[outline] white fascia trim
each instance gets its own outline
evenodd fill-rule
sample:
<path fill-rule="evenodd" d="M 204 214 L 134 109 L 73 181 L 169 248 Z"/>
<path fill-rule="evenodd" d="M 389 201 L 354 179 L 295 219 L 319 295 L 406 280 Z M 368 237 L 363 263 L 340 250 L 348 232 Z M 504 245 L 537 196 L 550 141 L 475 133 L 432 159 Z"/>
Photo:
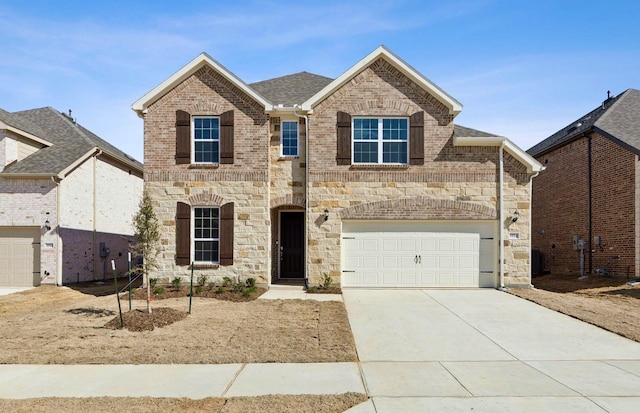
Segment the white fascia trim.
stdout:
<path fill-rule="evenodd" d="M 334 92 L 345 83 L 349 81 L 372 63 L 381 57 L 400 71 L 409 78 L 431 94 L 449 109 L 449 113 L 455 116 L 462 111 L 462 104 L 445 92 L 439 87 L 392 52 L 383 45 L 381 45 L 372 52 L 349 69 L 301 105 L 302 110 L 311 111 L 315 105 Z"/>
<path fill-rule="evenodd" d="M 25 138 L 29 139 L 46 146 L 52 146 L 53 143 L 43 139 L 24 131 L 9 125 L 5 124 L 4 122 L 0 121 L 0 129 L 4 129 L 12 132 Z"/>
<path fill-rule="evenodd" d="M 207 54 L 203 52 L 168 78 L 132 104 L 131 108 L 141 117 L 149 106 L 162 96 L 182 82 L 191 75 L 204 66 L 209 66 L 251 97 L 257 102 L 263 105 L 266 110 L 270 110 L 273 105 L 252 89 L 248 85 L 226 68 Z"/>
<path fill-rule="evenodd" d="M 515 144 L 505 137 L 495 136 L 489 137 L 454 137 L 453 142 L 454 146 L 499 146 L 504 145 L 504 149 L 526 166 L 528 173 L 536 173 L 544 170 L 546 168 L 534 158 Z"/>
<path fill-rule="evenodd" d="M 66 177 L 68 173 L 75 169 L 79 165 L 95 155 L 99 155 L 103 152 L 97 147 L 90 150 L 67 167 L 60 172 L 57 175 L 60 180 Z"/>

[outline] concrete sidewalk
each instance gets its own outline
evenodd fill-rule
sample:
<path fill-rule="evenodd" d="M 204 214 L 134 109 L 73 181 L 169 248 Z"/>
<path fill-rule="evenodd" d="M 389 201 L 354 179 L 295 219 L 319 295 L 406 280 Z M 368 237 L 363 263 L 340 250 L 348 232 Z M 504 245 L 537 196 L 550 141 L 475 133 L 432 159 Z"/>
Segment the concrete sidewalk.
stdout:
<path fill-rule="evenodd" d="M 0 398 L 17 399 L 44 397 L 144 397 L 183 397 L 196 399 L 212 397 L 256 396 L 270 394 L 335 394 L 347 392 L 365 392 L 364 387 L 357 363 L 330 363 L 284 364 L 269 363 L 262 364 L 186 365 L 0 365 Z"/>

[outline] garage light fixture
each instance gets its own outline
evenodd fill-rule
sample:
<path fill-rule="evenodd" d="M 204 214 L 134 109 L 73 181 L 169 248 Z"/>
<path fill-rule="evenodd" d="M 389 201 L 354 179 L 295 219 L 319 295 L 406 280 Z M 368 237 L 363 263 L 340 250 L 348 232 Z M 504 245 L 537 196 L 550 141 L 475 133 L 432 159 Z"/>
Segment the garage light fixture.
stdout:
<path fill-rule="evenodd" d="M 44 227 L 47 231 L 51 230 L 51 227 L 50 222 L 48 218 L 49 217 L 47 217 L 44 223 Z M 46 214 L 48 215 L 49 213 L 47 212 Z"/>
<path fill-rule="evenodd" d="M 516 209 L 514 213 L 512 218 L 512 222 L 514 223 L 518 220 L 519 216 L 519 211 Z"/>
<path fill-rule="evenodd" d="M 324 212 L 324 221 L 327 221 L 329 217 L 329 213 L 328 209 L 325 209 Z"/>

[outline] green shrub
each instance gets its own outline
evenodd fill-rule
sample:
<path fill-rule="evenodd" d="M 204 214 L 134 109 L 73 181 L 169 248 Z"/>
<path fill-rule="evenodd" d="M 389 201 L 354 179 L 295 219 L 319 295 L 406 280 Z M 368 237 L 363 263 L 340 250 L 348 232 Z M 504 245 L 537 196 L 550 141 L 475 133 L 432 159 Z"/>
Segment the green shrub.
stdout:
<path fill-rule="evenodd" d="M 252 296 L 257 290 L 257 287 L 253 286 L 245 289 L 244 290 L 242 293 L 243 296 L 248 297 Z"/>
<path fill-rule="evenodd" d="M 246 287 L 250 288 L 255 286 L 256 284 L 256 279 L 254 278 L 248 278 L 246 281 Z"/>
<path fill-rule="evenodd" d="M 229 277 L 224 277 L 223 280 L 222 286 L 225 287 L 231 287 L 233 284 L 233 280 Z"/>
<path fill-rule="evenodd" d="M 321 285 L 321 288 L 326 289 L 330 288 L 331 285 L 333 281 L 331 276 L 330 276 L 326 273 L 324 273 Z"/>
<path fill-rule="evenodd" d="M 179 290 L 181 286 L 182 282 L 182 278 L 177 276 L 171 280 L 171 284 L 172 286 L 175 290 Z"/>
<path fill-rule="evenodd" d="M 201 274 L 197 279 L 197 285 L 201 287 L 203 287 L 206 285 L 207 281 L 207 276 L 203 274 Z"/>
<path fill-rule="evenodd" d="M 156 287 L 158 280 L 158 278 L 151 278 L 150 277 L 149 282 L 151 289 L 154 289 Z"/>
<path fill-rule="evenodd" d="M 245 288 L 245 283 L 239 281 L 233 284 L 232 288 L 234 292 L 243 292 Z"/>
<path fill-rule="evenodd" d="M 163 294 L 165 293 L 165 289 L 162 287 L 157 287 L 153 289 L 153 294 L 157 294 L 158 295 Z"/>
<path fill-rule="evenodd" d="M 219 293 L 224 293 L 226 292 L 226 288 L 221 286 L 216 290 L 216 293 L 221 294 Z"/>
<path fill-rule="evenodd" d="M 199 285 L 195 288 L 196 293 L 202 293 L 204 291 L 204 287 Z"/>

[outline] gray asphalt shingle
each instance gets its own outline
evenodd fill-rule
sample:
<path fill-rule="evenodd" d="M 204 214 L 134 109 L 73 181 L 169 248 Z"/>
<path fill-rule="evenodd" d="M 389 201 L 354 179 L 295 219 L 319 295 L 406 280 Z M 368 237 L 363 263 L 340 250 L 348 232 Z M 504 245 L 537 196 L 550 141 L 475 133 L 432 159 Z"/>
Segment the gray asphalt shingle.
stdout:
<path fill-rule="evenodd" d="M 529 149 L 528 153 L 533 156 L 538 156 L 574 140 L 584 133 L 594 131 L 617 140 L 626 145 L 631 149 L 640 153 L 640 91 L 633 89 L 629 89 L 615 97 L 609 98 L 596 108 Z"/>
<path fill-rule="evenodd" d="M 112 156 L 119 159 L 137 169 L 142 170 L 142 164 L 72 120 L 67 116 L 50 107 L 41 108 L 11 113 L 4 111 L 0 111 L 0 120 L 9 125 L 37 136 L 53 144 L 52 146 L 41 149 L 16 163 L 5 168 L 3 173 L 14 174 L 47 174 L 56 175 L 63 171 L 91 150 L 97 147 Z"/>
<path fill-rule="evenodd" d="M 326 77 L 306 72 L 301 72 L 258 82 L 248 85 L 275 105 L 282 104 L 286 107 L 292 107 L 297 104 L 301 104 L 307 100 L 334 80 Z"/>

